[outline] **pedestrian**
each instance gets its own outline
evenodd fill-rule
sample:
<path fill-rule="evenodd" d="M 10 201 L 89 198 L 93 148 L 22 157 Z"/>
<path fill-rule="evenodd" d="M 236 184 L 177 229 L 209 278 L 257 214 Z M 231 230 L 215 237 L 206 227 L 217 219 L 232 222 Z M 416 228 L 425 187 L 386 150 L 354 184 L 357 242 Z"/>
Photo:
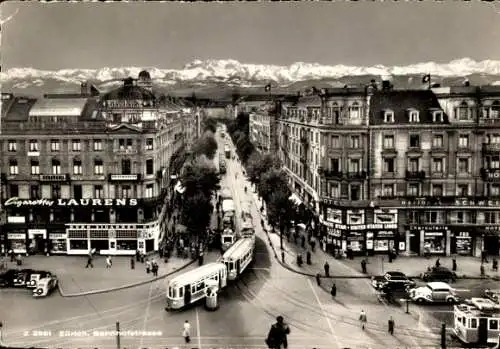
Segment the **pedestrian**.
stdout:
<path fill-rule="evenodd" d="M 281 257 L 282 263 L 285 263 L 285 252 L 283 251 L 281 251 Z"/>
<path fill-rule="evenodd" d="M 156 277 L 158 276 L 158 272 L 159 266 L 157 262 L 153 260 L 152 265 L 153 276 Z"/>
<path fill-rule="evenodd" d="M 391 315 L 388 321 L 388 331 L 392 336 L 394 333 L 394 328 L 395 324 L 394 320 L 392 316 Z"/>
<path fill-rule="evenodd" d="M 362 330 L 366 329 L 365 328 L 365 326 L 367 322 L 367 318 L 366 314 L 364 310 L 361 310 L 360 317 L 359 315 L 359 319 L 361 326 Z"/>
<path fill-rule="evenodd" d="M 132 270 L 135 269 L 135 260 L 133 256 L 130 260 L 130 267 Z"/>
<path fill-rule="evenodd" d="M 106 269 L 110 269 L 112 265 L 112 260 L 110 256 L 107 256 L 106 259 Z"/>
<path fill-rule="evenodd" d="M 202 249 L 200 249 L 198 256 L 199 267 L 200 266 L 202 266 L 204 262 L 204 254 Z"/>
<path fill-rule="evenodd" d="M 481 261 L 482 259 L 481 263 L 488 263 L 487 254 L 486 250 L 482 250 L 481 255 Z"/>
<path fill-rule="evenodd" d="M 310 244 L 312 250 L 314 253 L 316 243 L 314 239 L 311 239 Z"/>
<path fill-rule="evenodd" d="M 388 251 L 388 255 L 389 263 L 392 263 L 393 261 L 393 254 L 392 249 L 389 249 Z"/>
<path fill-rule="evenodd" d="M 135 258 L 136 256 L 136 261 L 139 262 L 140 262 L 141 257 L 141 253 L 139 249 L 137 249 L 136 251 Z"/>
<path fill-rule="evenodd" d="M 306 237 L 303 235 L 301 237 L 301 244 L 302 248 L 305 248 Z"/>
<path fill-rule="evenodd" d="M 330 269 L 330 267 L 327 261 L 325 261 L 324 267 L 325 277 L 327 277 L 327 279 L 330 275 L 329 271 Z"/>
<path fill-rule="evenodd" d="M 321 274 L 319 273 L 317 273 L 316 276 L 317 285 L 320 286 L 321 286 Z"/>
<path fill-rule="evenodd" d="M 337 290 L 336 285 L 334 282 L 331 289 L 331 292 L 330 292 L 333 298 L 335 298 L 337 293 Z"/>
<path fill-rule="evenodd" d="M 183 326 L 183 330 L 182 334 L 185 340 L 186 345 L 187 344 L 190 343 L 191 339 L 190 338 L 190 334 L 191 326 L 188 320 L 186 320 Z"/>
<path fill-rule="evenodd" d="M 498 270 L 498 260 L 495 258 L 493 258 L 492 263 L 492 270 L 497 272 Z"/>
<path fill-rule="evenodd" d="M 269 349 L 275 349 L 288 348 L 287 336 L 290 332 L 289 326 L 285 323 L 282 316 L 277 316 L 277 322 L 271 326 L 271 328 L 265 341 Z"/>
<path fill-rule="evenodd" d="M 439 268 L 440 266 L 440 258 L 437 258 L 435 265 L 436 268 Z"/>
<path fill-rule="evenodd" d="M 92 269 L 93 267 L 93 258 L 91 254 L 89 254 L 87 259 L 87 263 L 85 268 L 88 268 L 90 266 Z"/>
<path fill-rule="evenodd" d="M 13 262 L 15 261 L 15 254 L 13 250 L 11 248 L 8 253 L 9 253 L 10 257 L 10 261 Z"/>
<path fill-rule="evenodd" d="M 456 257 L 453 257 L 452 260 L 452 271 L 455 271 L 453 272 L 457 271 L 457 264 Z"/>
<path fill-rule="evenodd" d="M 312 256 L 310 251 L 307 251 L 306 256 L 306 262 L 309 266 L 310 265 L 312 264 Z"/>
<path fill-rule="evenodd" d="M 16 262 L 17 266 L 21 266 L 22 264 L 22 258 L 21 254 L 18 254 L 16 258 Z"/>
<path fill-rule="evenodd" d="M 361 262 L 362 271 L 365 275 L 367 272 L 366 264 L 366 259 L 362 259 Z"/>
<path fill-rule="evenodd" d="M 485 275 L 485 271 L 484 264 L 481 264 L 480 267 L 480 275 L 483 276 Z"/>
<path fill-rule="evenodd" d="M 146 273 L 149 274 L 151 270 L 151 263 L 149 259 L 146 259 L 146 263 L 145 261 L 146 267 Z"/>

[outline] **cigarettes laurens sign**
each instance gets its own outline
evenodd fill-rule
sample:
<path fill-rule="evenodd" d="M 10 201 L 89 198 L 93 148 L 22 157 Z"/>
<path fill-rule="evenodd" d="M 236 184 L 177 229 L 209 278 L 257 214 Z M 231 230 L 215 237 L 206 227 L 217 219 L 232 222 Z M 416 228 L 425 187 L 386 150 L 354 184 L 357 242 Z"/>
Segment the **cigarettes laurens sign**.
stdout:
<path fill-rule="evenodd" d="M 55 199 L 57 200 L 49 199 L 37 199 L 33 200 L 25 199 L 21 199 L 17 197 L 12 197 L 5 201 L 4 206 L 14 206 L 18 207 L 29 206 L 44 206 L 48 207 L 59 206 L 136 206 L 138 203 L 137 199 Z"/>

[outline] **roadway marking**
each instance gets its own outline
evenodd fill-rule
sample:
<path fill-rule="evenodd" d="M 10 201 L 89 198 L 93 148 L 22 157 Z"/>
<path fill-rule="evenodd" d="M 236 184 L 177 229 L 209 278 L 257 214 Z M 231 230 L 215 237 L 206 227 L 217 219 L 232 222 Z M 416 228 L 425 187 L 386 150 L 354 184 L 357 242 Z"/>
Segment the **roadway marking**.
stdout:
<path fill-rule="evenodd" d="M 200 349 L 202 348 L 201 341 L 201 333 L 200 324 L 198 308 L 195 308 L 196 323 L 197 329 L 198 347 L 198 349 Z"/>
<path fill-rule="evenodd" d="M 152 300 L 152 296 L 153 286 L 154 282 L 153 282 L 151 283 L 150 284 L 148 298 L 148 300 L 146 306 L 145 314 L 143 322 L 143 332 L 147 331 L 146 330 L 147 322 L 149 316 L 151 300 Z M 144 336 L 141 336 L 140 343 L 140 347 L 143 347 L 144 340 Z"/>
<path fill-rule="evenodd" d="M 336 343 L 338 348 L 342 347 L 338 338 L 330 321 L 329 317 L 328 317 L 323 305 L 320 300 L 315 290 L 313 285 L 310 280 L 309 278 L 307 281 L 320 308 L 322 310 L 323 316 L 327 323 L 330 329 L 332 335 Z"/>

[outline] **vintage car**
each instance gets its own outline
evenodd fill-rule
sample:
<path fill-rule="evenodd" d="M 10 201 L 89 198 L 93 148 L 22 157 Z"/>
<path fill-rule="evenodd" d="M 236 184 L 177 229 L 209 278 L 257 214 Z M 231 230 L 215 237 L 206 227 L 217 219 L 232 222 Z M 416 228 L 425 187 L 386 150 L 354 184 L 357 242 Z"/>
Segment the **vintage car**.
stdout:
<path fill-rule="evenodd" d="M 372 277 L 371 282 L 372 285 L 375 289 L 383 291 L 404 291 L 410 288 L 415 286 L 415 282 L 407 277 L 404 273 L 395 271 L 390 271 L 381 276 L 376 276 Z"/>
<path fill-rule="evenodd" d="M 41 297 L 45 297 L 51 294 L 51 292 L 55 290 L 58 284 L 58 280 L 56 276 L 54 275 L 49 275 L 49 276 L 39 279 L 36 286 L 33 290 L 33 297 L 37 298 Z"/>
<path fill-rule="evenodd" d="M 486 289 L 484 292 L 484 297 L 498 304 L 499 302 L 500 290 L 496 289 L 497 290 Z"/>
<path fill-rule="evenodd" d="M 414 289 L 409 290 L 409 295 L 410 299 L 418 303 L 455 303 L 459 301 L 459 297 L 456 295 L 455 291 L 449 284 L 442 282 L 428 282 L 425 286 L 413 288 Z"/>
<path fill-rule="evenodd" d="M 19 272 L 19 270 L 11 269 L 8 270 L 0 274 L 0 287 L 13 287 L 14 285 L 14 280 Z"/>
<path fill-rule="evenodd" d="M 444 267 L 434 267 L 429 270 L 421 274 L 421 279 L 426 282 L 435 281 L 451 282 L 455 282 L 457 278 L 457 277 L 456 273 Z"/>
<path fill-rule="evenodd" d="M 30 269 L 20 269 L 14 278 L 14 282 L 13 286 L 16 287 L 25 287 L 32 288 L 31 283 L 32 278 L 33 276 L 34 280 L 38 280 L 39 279 L 39 275 L 46 275 L 51 273 L 49 272 Z"/>
<path fill-rule="evenodd" d="M 26 283 L 26 287 L 29 288 L 35 288 L 37 285 L 38 280 L 39 280 L 43 278 L 50 277 L 52 274 L 50 272 L 46 271 L 39 271 L 35 270 L 31 272 L 29 276 L 29 280 Z"/>

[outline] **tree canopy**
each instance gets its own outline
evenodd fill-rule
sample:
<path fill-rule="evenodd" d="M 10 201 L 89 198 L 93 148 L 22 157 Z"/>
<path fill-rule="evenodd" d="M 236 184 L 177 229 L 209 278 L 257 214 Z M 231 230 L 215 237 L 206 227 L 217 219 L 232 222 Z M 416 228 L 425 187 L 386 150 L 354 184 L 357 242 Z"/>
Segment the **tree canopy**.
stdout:
<path fill-rule="evenodd" d="M 215 119 L 208 117 L 207 117 L 203 119 L 203 126 L 204 130 L 206 130 L 210 131 L 215 134 L 217 130 L 217 123 L 218 123 Z"/>
<path fill-rule="evenodd" d="M 281 161 L 273 154 L 268 154 L 262 155 L 257 152 L 253 152 L 248 159 L 246 168 L 247 174 L 251 182 L 255 184 L 259 183 L 259 178 L 267 171 L 271 169 L 281 169 Z"/>
<path fill-rule="evenodd" d="M 285 193 L 290 197 L 290 191 L 288 187 L 285 175 L 282 170 L 276 169 L 271 169 L 262 174 L 258 184 L 258 188 L 261 195 L 266 202 L 270 201 L 271 193 L 277 191 L 281 191 Z"/>
<path fill-rule="evenodd" d="M 277 190 L 272 192 L 267 203 L 267 216 L 269 223 L 273 226 L 279 226 L 281 229 L 289 223 L 290 219 L 293 219 L 295 212 L 295 207 L 290 198 L 289 191 Z"/>
<path fill-rule="evenodd" d="M 190 232 L 195 233 L 199 238 L 203 234 L 210 223 L 212 213 L 214 208 L 210 198 L 205 196 L 202 192 L 196 192 L 191 196 L 186 196 L 182 202 L 181 218 L 183 223 L 184 223 Z"/>
<path fill-rule="evenodd" d="M 205 156 L 201 155 L 189 162 L 185 163 L 181 175 L 181 182 L 185 189 L 184 196 L 187 197 L 191 197 L 200 192 L 204 194 L 208 198 L 212 198 L 212 196 L 220 187 L 219 183 L 220 179 L 216 169 L 214 163 Z"/>
<path fill-rule="evenodd" d="M 211 159 L 215 157 L 217 150 L 217 143 L 213 136 L 213 133 L 207 130 L 200 138 L 196 140 L 192 146 L 192 150 L 195 155 L 204 155 Z"/>

